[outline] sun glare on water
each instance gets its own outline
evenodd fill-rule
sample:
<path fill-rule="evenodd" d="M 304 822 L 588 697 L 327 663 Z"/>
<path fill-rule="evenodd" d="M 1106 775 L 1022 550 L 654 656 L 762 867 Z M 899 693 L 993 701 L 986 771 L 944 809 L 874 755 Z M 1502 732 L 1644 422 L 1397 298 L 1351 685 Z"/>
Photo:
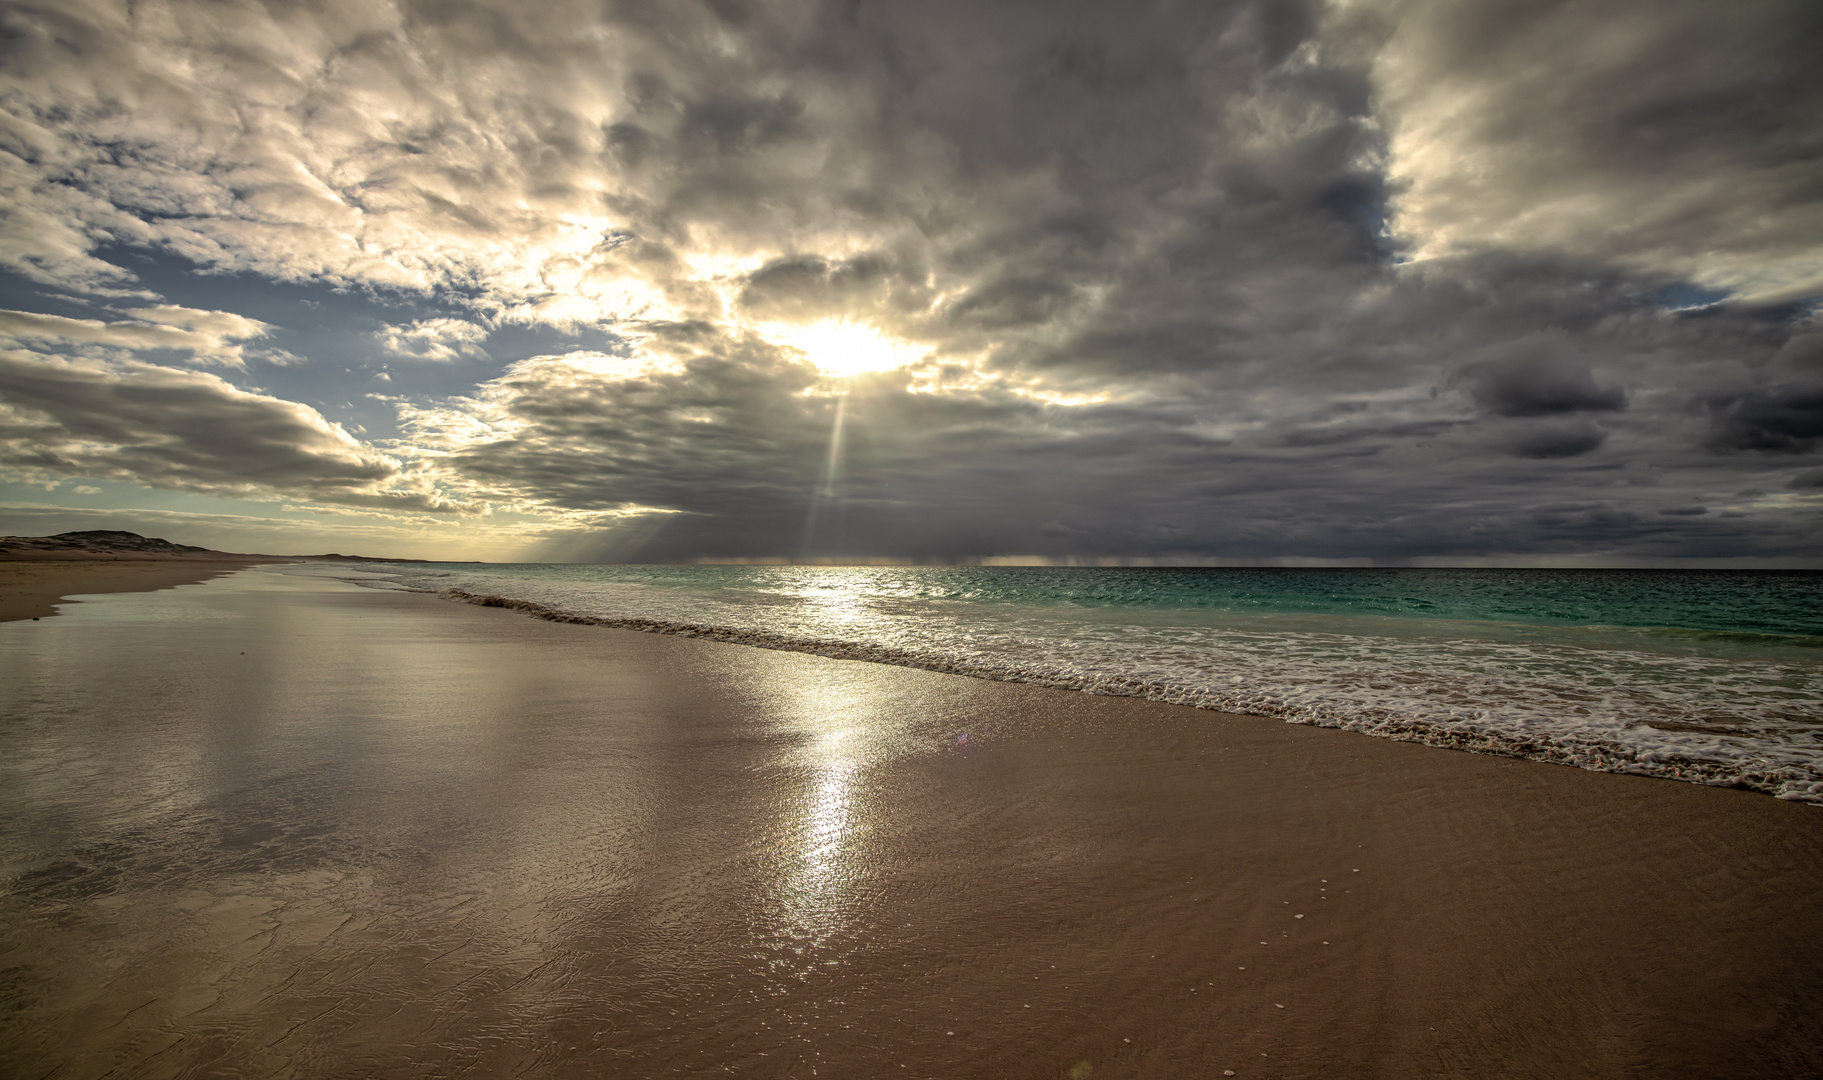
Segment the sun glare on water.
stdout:
<path fill-rule="evenodd" d="M 762 328 L 772 341 L 801 351 L 826 376 L 842 378 L 868 373 L 894 370 L 916 362 L 924 353 L 911 343 L 885 335 L 869 324 L 828 320 L 804 325 L 772 324 Z"/>

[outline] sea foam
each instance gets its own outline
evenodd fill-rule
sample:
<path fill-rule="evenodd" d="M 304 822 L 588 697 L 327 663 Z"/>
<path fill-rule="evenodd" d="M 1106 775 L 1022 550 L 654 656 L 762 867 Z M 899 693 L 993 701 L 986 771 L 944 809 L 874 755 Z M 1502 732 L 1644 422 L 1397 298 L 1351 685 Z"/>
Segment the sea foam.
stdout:
<path fill-rule="evenodd" d="M 1823 664 L 1807 636 L 1588 624 L 1544 625 L 1323 611 L 1172 607 L 1170 602 L 1018 603 L 992 583 L 969 594 L 952 579 L 920 580 L 918 568 L 879 573 L 830 569 L 746 576 L 679 568 L 644 576 L 593 568 L 478 567 L 387 567 L 399 584 L 471 603 L 514 609 L 544 619 L 676 635 L 1102 694 L 1124 695 L 1484 753 L 1762 791 L 1786 799 L 1823 804 Z"/>

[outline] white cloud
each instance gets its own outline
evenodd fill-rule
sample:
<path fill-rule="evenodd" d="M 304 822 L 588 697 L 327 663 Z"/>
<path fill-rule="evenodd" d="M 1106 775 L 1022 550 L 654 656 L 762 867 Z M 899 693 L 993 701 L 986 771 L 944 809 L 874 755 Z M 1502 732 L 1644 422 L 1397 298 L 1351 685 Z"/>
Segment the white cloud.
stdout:
<path fill-rule="evenodd" d="M 486 328 L 464 320 L 442 317 L 419 320 L 407 326 L 389 326 L 375 334 L 381 344 L 390 354 L 431 361 L 451 361 L 465 356 L 485 359 L 488 355 L 481 345 L 488 333 Z"/>
<path fill-rule="evenodd" d="M 243 341 L 265 336 L 273 327 L 232 313 L 163 305 L 129 310 L 134 320 L 110 322 L 0 309 L 0 340 L 10 339 L 15 343 L 29 342 L 91 344 L 130 350 L 170 349 L 189 352 L 194 362 L 244 367 Z"/>

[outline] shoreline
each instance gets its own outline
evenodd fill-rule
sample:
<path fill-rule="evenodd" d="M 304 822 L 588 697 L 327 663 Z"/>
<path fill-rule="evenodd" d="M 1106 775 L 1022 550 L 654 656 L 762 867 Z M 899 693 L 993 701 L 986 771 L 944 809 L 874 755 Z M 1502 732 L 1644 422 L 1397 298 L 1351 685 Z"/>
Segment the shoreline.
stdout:
<path fill-rule="evenodd" d="M 1823 806 L 1823 778 L 1815 770 L 1790 766 L 1743 768 L 1739 762 L 1653 752 L 1646 755 L 1614 742 L 1587 737 L 1565 738 L 1536 733 L 1520 735 L 1456 725 L 1442 726 L 1395 715 L 1358 717 L 1339 710 L 1313 715 L 1266 703 L 1242 709 L 1205 693 L 1133 678 L 1089 680 L 1082 677 L 966 662 L 899 649 L 831 639 L 810 638 L 779 632 L 670 621 L 643 617 L 595 615 L 571 611 L 533 600 L 448 588 L 433 593 L 446 600 L 513 611 L 540 620 L 697 639 L 853 661 L 875 663 L 979 679 L 1119 697 L 1131 697 L 1208 711 L 1256 717 L 1463 752 L 1539 762 L 1597 772 L 1635 775 L 1679 782 L 1751 791 L 1787 801 Z"/>
<path fill-rule="evenodd" d="M 0 626 L 0 738 L 0 846 L 8 852 L 0 950 L 15 977 L 0 992 L 0 1071 L 182 1075 L 201 1070 L 287 1075 L 628 1074 L 729 1070 L 759 1075 L 1239 1076 L 1813 1076 L 1823 1060 L 1823 817 L 1749 792 L 1574 770 L 1159 703 L 521 617 L 515 612 L 295 575 L 250 574 L 173 592 L 104 598 L 42 623 Z"/>
<path fill-rule="evenodd" d="M 1310 717 L 1271 707 L 1240 707 L 1177 687 L 1132 679 L 1097 682 L 986 666 L 852 642 L 804 638 L 788 634 L 633 617 L 602 616 L 564 610 L 536 601 L 456 589 L 428 593 L 446 601 L 504 609 L 542 621 L 621 629 L 908 668 L 972 678 L 1103 695 L 1138 698 L 1196 709 L 1350 732 L 1372 738 L 1607 773 L 1625 774 L 1748 791 L 1823 808 L 1823 775 L 1789 766 L 1745 770 L 1730 761 L 1657 753 L 1643 757 L 1627 746 L 1591 738 L 1562 739 L 1540 734 L 1517 735 L 1460 726 L 1441 726 L 1394 716 L 1359 718 L 1341 714 Z M 67 595 L 163 590 L 258 566 L 294 564 L 311 560 L 258 556 L 230 559 L 167 554 L 21 552 L 0 555 L 0 622 L 56 615 L 56 605 Z"/>
<path fill-rule="evenodd" d="M 238 558 L 211 556 L 204 557 L 141 553 L 13 552 L 0 554 L 0 623 L 54 617 L 59 603 L 69 603 L 68 596 L 163 590 L 200 582 L 241 569 L 290 561 L 263 557 Z"/>

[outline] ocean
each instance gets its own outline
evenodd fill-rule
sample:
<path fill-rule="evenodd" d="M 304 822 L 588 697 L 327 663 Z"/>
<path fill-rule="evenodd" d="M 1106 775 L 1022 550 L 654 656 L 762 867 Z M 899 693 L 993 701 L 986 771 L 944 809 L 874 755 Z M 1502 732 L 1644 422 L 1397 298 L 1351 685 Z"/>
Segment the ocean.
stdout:
<path fill-rule="evenodd" d="M 1788 800 L 1823 802 L 1823 572 L 1414 569 L 1244 569 L 383 564 L 316 571 L 524 611 L 542 617 L 714 639 L 1104 694 L 1130 695 L 1467 750 L 1763 791 Z"/>

